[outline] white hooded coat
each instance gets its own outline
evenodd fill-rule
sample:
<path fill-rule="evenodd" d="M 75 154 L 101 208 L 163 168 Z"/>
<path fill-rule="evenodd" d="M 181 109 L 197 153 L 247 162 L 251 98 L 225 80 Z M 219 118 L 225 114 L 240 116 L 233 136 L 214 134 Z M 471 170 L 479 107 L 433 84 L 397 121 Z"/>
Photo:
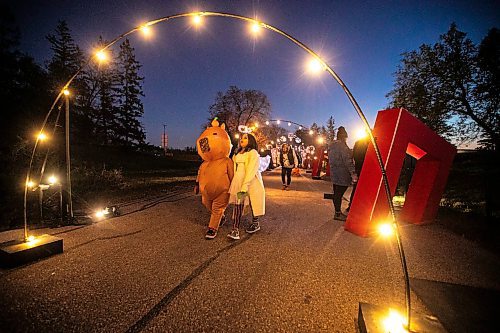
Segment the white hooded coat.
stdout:
<path fill-rule="evenodd" d="M 253 149 L 247 152 L 236 154 L 233 156 L 234 168 L 234 177 L 229 188 L 230 198 L 229 202 L 234 204 L 238 203 L 237 192 L 247 192 L 248 196 L 245 197 L 244 204 L 247 205 L 251 203 L 253 215 L 256 216 L 261 216 L 265 214 L 265 191 L 259 167 L 260 162 L 259 153 Z"/>

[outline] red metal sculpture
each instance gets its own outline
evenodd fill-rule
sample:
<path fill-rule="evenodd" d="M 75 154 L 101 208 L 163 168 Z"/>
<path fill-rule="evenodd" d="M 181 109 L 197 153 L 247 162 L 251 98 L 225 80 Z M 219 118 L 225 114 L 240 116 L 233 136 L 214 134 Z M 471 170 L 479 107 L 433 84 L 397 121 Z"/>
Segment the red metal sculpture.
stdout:
<path fill-rule="evenodd" d="M 406 197 L 404 206 L 398 218 L 403 221 L 416 224 L 430 223 L 435 218 L 441 197 L 444 190 L 451 165 L 457 149 L 438 135 L 404 109 L 391 109 L 378 112 L 373 132 L 380 151 L 391 191 L 394 196 L 406 153 L 412 156 L 417 160 L 416 165 Z M 368 148 L 356 191 L 344 229 L 364 237 L 372 233 L 380 222 L 388 220 L 389 207 L 382 182 L 382 175 L 373 146 L 370 144 Z"/>

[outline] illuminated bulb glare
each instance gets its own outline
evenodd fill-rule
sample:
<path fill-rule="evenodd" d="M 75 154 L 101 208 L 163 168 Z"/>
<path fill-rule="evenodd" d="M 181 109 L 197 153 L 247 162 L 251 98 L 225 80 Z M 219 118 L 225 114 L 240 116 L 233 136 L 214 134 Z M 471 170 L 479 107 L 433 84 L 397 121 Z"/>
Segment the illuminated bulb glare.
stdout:
<path fill-rule="evenodd" d="M 266 121 L 265 124 L 268 125 L 269 125 L 269 121 Z"/>
<path fill-rule="evenodd" d="M 102 62 L 107 60 L 107 55 L 104 50 L 99 50 L 101 51 L 96 52 L 96 58 L 100 61 L 98 62 Z"/>
<path fill-rule="evenodd" d="M 262 147 L 260 151 L 263 152 L 264 152 L 264 149 Z"/>
<path fill-rule="evenodd" d="M 312 135 L 314 134 L 313 130 L 309 130 L 309 134 Z"/>
<path fill-rule="evenodd" d="M 256 122 L 254 125 L 255 128 L 258 128 L 259 126 L 258 122 L 257 124 Z"/>
<path fill-rule="evenodd" d="M 292 123 L 288 122 L 288 126 L 291 126 L 291 124 Z"/>
<path fill-rule="evenodd" d="M 317 138 L 319 139 L 317 140 L 319 144 L 322 144 L 324 142 L 324 138 L 320 137 L 321 138 Z"/>
<path fill-rule="evenodd" d="M 33 188 L 35 185 L 36 184 L 32 181 L 28 181 L 27 183 L 27 187 L 29 188 Z"/>
<path fill-rule="evenodd" d="M 48 180 L 49 184 L 52 185 L 56 183 L 57 181 L 57 177 L 56 177 L 53 175 L 49 177 Z"/>
<path fill-rule="evenodd" d="M 299 130 L 302 130 L 302 126 L 299 126 Z"/>
<path fill-rule="evenodd" d="M 192 20 L 195 25 L 197 26 L 201 24 L 202 20 L 201 15 L 197 14 L 199 15 L 195 15 Z"/>
<path fill-rule="evenodd" d="M 102 211 L 97 211 L 95 214 L 96 217 L 98 218 L 102 218 L 104 216 L 104 212 Z"/>
<path fill-rule="evenodd" d="M 69 96 L 70 94 L 69 90 L 68 89 L 64 89 L 63 92 L 63 93 L 65 96 Z"/>
<path fill-rule="evenodd" d="M 38 136 L 37 135 L 39 141 L 45 141 L 47 138 L 46 134 L 42 133 L 39 133 Z"/>
<path fill-rule="evenodd" d="M 357 130 L 355 135 L 356 140 L 358 140 L 366 138 L 368 135 L 367 131 L 363 128 L 361 128 Z"/>
<path fill-rule="evenodd" d="M 140 30 L 145 37 L 149 37 L 151 36 L 151 32 L 152 32 L 150 27 L 147 25 L 143 25 L 140 29 Z"/>
<path fill-rule="evenodd" d="M 261 29 L 261 24 L 257 22 L 254 22 L 251 26 L 251 32 L 255 35 L 259 33 Z"/>
<path fill-rule="evenodd" d="M 32 242 L 36 239 L 35 236 L 31 235 L 32 236 L 28 236 L 26 239 L 26 242 Z"/>
<path fill-rule="evenodd" d="M 319 60 L 317 59 L 313 59 L 309 62 L 308 67 L 309 71 L 316 74 L 320 72 L 323 68 L 323 66 Z"/>
<path fill-rule="evenodd" d="M 401 314 L 396 311 L 392 309 L 389 310 L 389 315 L 383 319 L 383 326 L 385 330 L 385 332 L 398 333 L 405 333 L 409 332 L 405 329 L 405 324 L 406 320 L 405 319 Z"/>
<path fill-rule="evenodd" d="M 390 236 L 394 233 L 394 229 L 391 223 L 384 223 L 380 225 L 379 225 L 378 229 L 379 233 L 380 234 L 385 237 L 389 237 Z"/>
<path fill-rule="evenodd" d="M 282 122 L 279 120 L 276 121 L 278 125 L 279 124 Z"/>
<path fill-rule="evenodd" d="M 237 139 L 239 139 L 240 135 L 239 137 L 239 134 L 235 134 L 234 137 Z"/>

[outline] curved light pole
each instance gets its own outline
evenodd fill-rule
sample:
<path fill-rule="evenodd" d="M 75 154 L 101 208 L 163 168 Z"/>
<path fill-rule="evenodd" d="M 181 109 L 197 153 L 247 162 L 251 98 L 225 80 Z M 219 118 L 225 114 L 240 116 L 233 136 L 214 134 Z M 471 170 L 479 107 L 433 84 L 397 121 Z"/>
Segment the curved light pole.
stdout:
<path fill-rule="evenodd" d="M 321 65 L 323 69 L 329 73 L 342 88 L 362 121 L 374 148 L 382 175 L 387 201 L 389 205 L 392 219 L 392 224 L 395 231 L 405 283 L 405 294 L 407 322 L 406 328 L 410 330 L 411 307 L 410 292 L 410 285 L 405 256 L 398 223 L 396 219 L 391 193 L 384 165 L 381 154 L 366 117 L 352 94 L 340 77 L 326 62 L 321 59 L 319 55 L 306 45 L 277 27 L 267 24 L 255 19 L 239 15 L 220 12 L 188 12 L 164 17 L 150 21 L 118 36 L 110 42 L 101 48 L 99 52 L 102 52 L 114 45 L 118 41 L 131 34 L 162 22 L 178 18 L 189 17 L 200 18 L 206 16 L 224 17 L 236 19 L 251 23 L 255 26 L 264 28 L 272 31 L 284 37 L 289 40 L 312 56 Z M 93 54 L 77 71 L 68 81 L 58 95 L 48 113 L 43 123 L 40 133 L 43 131 L 49 116 L 62 95 L 64 90 L 66 90 L 75 78 L 81 71 L 92 59 L 95 56 Z M 24 196 L 24 211 L 25 233 L 25 239 L 27 239 L 27 225 L 26 202 L 28 184 L 34 156 L 38 143 L 38 137 L 33 149 L 26 180 Z"/>

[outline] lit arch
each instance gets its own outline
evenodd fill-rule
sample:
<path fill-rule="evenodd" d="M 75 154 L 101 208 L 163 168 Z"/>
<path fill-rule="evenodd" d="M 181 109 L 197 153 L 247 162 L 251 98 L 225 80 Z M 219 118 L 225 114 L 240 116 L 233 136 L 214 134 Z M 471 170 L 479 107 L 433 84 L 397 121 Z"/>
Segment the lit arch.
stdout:
<path fill-rule="evenodd" d="M 408 328 L 410 327 L 410 289 L 406 261 L 397 222 L 386 172 L 379 149 L 365 115 L 359 105 L 350 91 L 342 80 L 337 74 L 319 55 L 306 45 L 282 30 L 278 28 L 253 18 L 234 14 L 219 12 L 202 11 L 200 12 L 191 12 L 172 15 L 149 21 L 130 30 L 120 35 L 107 44 L 102 47 L 99 51 L 104 51 L 112 46 L 119 41 L 127 36 L 140 31 L 144 28 L 174 19 L 188 17 L 223 17 L 241 20 L 274 32 L 284 37 L 289 40 L 309 54 L 318 62 L 322 69 L 328 72 L 336 81 L 341 86 L 362 122 L 368 134 L 374 149 L 382 175 L 384 187 L 392 219 L 392 223 L 396 232 L 396 236 L 405 282 L 405 287 L 406 305 Z M 50 115 L 61 98 L 74 80 L 82 70 L 86 66 L 91 62 L 95 55 L 91 55 L 88 59 L 66 83 L 57 96 L 44 119 L 40 132 L 42 134 Z M 24 191 L 24 225 L 25 241 L 28 237 L 27 228 L 27 209 L 26 211 L 28 185 L 30 178 L 31 170 L 35 154 L 39 141 L 39 137 L 37 137 L 32 153 L 27 173 Z"/>

